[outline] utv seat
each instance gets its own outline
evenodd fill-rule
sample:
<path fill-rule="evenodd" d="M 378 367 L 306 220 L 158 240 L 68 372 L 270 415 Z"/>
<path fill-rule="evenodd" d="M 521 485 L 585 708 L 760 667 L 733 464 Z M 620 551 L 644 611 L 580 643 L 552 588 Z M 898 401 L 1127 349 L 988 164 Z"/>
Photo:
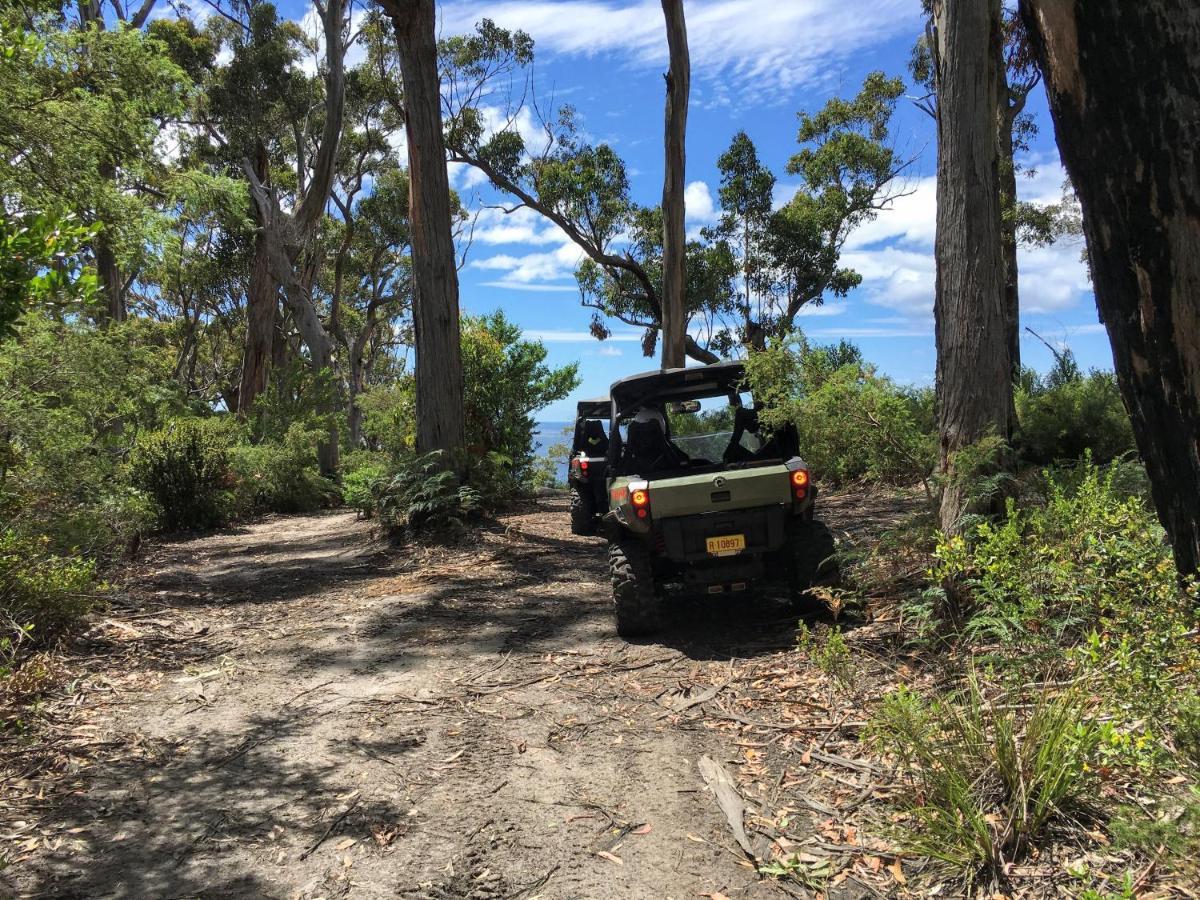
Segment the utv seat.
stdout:
<path fill-rule="evenodd" d="M 587 420 L 584 426 L 584 432 L 581 447 L 589 457 L 605 456 L 608 452 L 609 446 L 609 439 L 601 422 L 597 420 Z"/>
<path fill-rule="evenodd" d="M 670 442 L 657 421 L 634 422 L 629 423 L 625 448 L 626 470 L 645 476 L 658 472 L 679 468 L 687 463 L 687 457 Z"/>

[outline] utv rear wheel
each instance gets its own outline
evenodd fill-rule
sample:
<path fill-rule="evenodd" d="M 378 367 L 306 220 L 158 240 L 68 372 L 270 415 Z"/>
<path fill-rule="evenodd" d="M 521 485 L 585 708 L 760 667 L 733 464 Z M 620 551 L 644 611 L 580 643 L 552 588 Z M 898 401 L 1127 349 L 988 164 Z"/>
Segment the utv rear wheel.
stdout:
<path fill-rule="evenodd" d="M 609 545 L 609 558 L 617 633 L 626 638 L 643 636 L 657 631 L 659 615 L 659 601 L 655 588 L 651 558 L 648 549 L 638 541 L 611 541 Z"/>
<path fill-rule="evenodd" d="M 591 495 L 582 493 L 579 489 L 573 489 L 571 497 L 571 532 L 576 535 L 591 535 L 595 533 L 595 501 Z"/>
<path fill-rule="evenodd" d="M 836 584 L 839 578 L 839 569 L 835 555 L 835 542 L 831 531 L 824 523 L 813 520 L 793 524 L 788 536 L 787 557 L 789 590 L 793 599 L 801 599 L 809 589 L 815 586 Z"/>

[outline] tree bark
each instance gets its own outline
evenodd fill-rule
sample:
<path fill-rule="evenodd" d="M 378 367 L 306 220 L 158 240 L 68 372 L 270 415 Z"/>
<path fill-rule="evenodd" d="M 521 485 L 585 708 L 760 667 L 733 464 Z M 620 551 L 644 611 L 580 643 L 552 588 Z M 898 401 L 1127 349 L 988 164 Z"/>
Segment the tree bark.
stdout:
<path fill-rule="evenodd" d="M 997 128 L 1001 198 L 1002 202 L 1002 251 L 1004 266 L 1004 301 L 1006 341 L 1008 346 L 1013 384 L 1019 383 L 1021 368 L 1019 278 L 1018 251 L 1016 223 L 1017 185 L 1014 152 L 1013 126 L 1024 100 L 1017 107 L 1011 94 L 1005 66 L 999 65 L 997 69 L 1000 89 Z"/>
<path fill-rule="evenodd" d="M 1192 0 L 1022 0 L 1021 10 L 1044 75 L 1061 156 L 1080 199 L 1097 304 L 1111 343 L 1118 381 L 1150 479 L 1155 507 L 1170 539 L 1177 568 L 1184 577 L 1200 570 L 1200 152 L 1200 114 L 1200 7 Z"/>
<path fill-rule="evenodd" d="M 998 152 L 996 130 L 999 101 L 998 80 L 994 67 L 1001 65 L 1000 1 L 935 0 L 938 135 L 935 328 L 937 351 L 937 401 L 941 471 L 945 479 L 939 517 L 944 531 L 958 531 L 963 515 L 975 511 L 968 502 L 967 486 L 955 458 L 960 451 L 992 433 L 1006 441 L 1011 437 L 1012 380 L 1006 327 Z"/>
<path fill-rule="evenodd" d="M 435 0 L 381 0 L 380 4 L 392 20 L 401 65 L 408 144 L 410 192 L 410 220 L 414 285 L 413 318 L 415 347 L 416 445 L 418 452 L 461 450 L 465 443 L 458 282 L 451 221 L 450 198 L 441 113 L 441 99 L 435 31 Z"/>
<path fill-rule="evenodd" d="M 252 267 L 246 302 L 246 327 L 241 377 L 238 394 L 238 414 L 244 419 L 249 413 L 257 397 L 267 388 L 269 370 L 273 356 L 273 345 L 277 307 L 277 284 L 272 276 L 264 226 L 261 220 L 254 241 Z M 255 162 L 256 177 L 265 185 L 269 183 L 269 166 L 265 147 L 259 142 Z"/>
<path fill-rule="evenodd" d="M 690 63 L 683 0 L 662 0 L 667 32 L 670 63 L 666 79 L 665 132 L 665 173 L 662 205 L 664 222 L 662 324 L 662 368 L 683 367 L 686 363 L 686 318 L 685 314 L 686 270 L 685 188 L 686 168 L 686 133 L 690 88 Z"/>

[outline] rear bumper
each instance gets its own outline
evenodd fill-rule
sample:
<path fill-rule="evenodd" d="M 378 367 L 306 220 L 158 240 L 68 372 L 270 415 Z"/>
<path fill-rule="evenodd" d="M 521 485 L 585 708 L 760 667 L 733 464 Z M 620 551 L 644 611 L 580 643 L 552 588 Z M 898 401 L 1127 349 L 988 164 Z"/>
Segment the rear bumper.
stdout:
<path fill-rule="evenodd" d="M 656 542 L 661 557 L 679 563 L 708 563 L 707 568 L 726 570 L 743 566 L 755 566 L 761 570 L 761 555 L 779 550 L 784 544 L 789 511 L 781 504 L 740 510 L 723 511 L 661 520 L 658 524 Z M 725 559 L 715 559 L 707 551 L 706 538 L 735 534 L 745 535 L 747 549 L 736 556 Z M 746 577 L 758 577 L 747 570 Z"/>

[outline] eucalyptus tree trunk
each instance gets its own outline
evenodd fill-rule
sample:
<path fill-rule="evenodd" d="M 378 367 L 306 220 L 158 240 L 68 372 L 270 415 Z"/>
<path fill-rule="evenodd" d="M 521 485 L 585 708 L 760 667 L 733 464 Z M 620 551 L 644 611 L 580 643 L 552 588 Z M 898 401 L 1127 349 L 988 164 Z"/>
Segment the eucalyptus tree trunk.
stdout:
<path fill-rule="evenodd" d="M 1192 0 L 1022 0 L 1021 10 L 1043 71 L 1062 158 L 1080 199 L 1097 304 L 1111 342 L 1118 381 L 1151 482 L 1154 504 L 1171 541 L 1177 569 L 1184 577 L 1200 570 L 1200 114 L 1200 7 Z"/>
<path fill-rule="evenodd" d="M 246 326 L 242 366 L 238 395 L 238 413 L 243 419 L 248 415 L 256 399 L 267 387 L 269 369 L 273 358 L 277 310 L 277 286 L 271 271 L 266 235 L 261 227 L 255 233 L 251 273 L 246 299 Z M 256 176 L 265 184 L 269 184 L 269 171 L 265 147 L 259 142 L 255 159 Z"/>
<path fill-rule="evenodd" d="M 937 352 L 937 413 L 940 443 L 940 469 L 945 480 L 940 509 L 940 524 L 947 533 L 958 530 L 964 514 L 975 512 L 968 500 L 967 473 L 960 471 L 956 454 L 991 434 L 1008 441 L 1012 426 L 1012 379 L 1006 327 L 998 152 L 996 132 L 1000 85 L 994 67 L 1001 65 L 1000 0 L 935 0 L 936 43 L 934 48 L 938 99 L 938 136 L 935 324 Z"/>
<path fill-rule="evenodd" d="M 242 160 L 242 168 L 248 180 L 261 245 L 256 241 L 256 265 L 260 255 L 265 261 L 272 281 L 282 289 L 282 296 L 308 349 L 310 366 L 316 373 L 333 367 L 333 344 L 312 296 L 311 286 L 318 276 L 319 260 L 307 259 L 308 269 L 301 275 L 296 270 L 306 259 L 306 254 L 328 203 L 333 184 L 344 114 L 345 96 L 345 0 L 327 0 L 316 5 L 322 17 L 326 53 L 324 79 L 324 117 L 321 136 L 308 183 L 304 185 L 294 213 L 284 212 L 275 189 L 259 175 L 260 161 Z M 338 439 L 336 426 L 332 425 L 328 439 L 317 448 L 322 474 L 335 475 L 338 463 Z"/>
<path fill-rule="evenodd" d="M 1000 85 L 997 133 L 999 157 L 1000 189 L 1002 201 L 1002 252 L 1004 264 L 1004 304 L 1006 341 L 1008 346 L 1013 384 L 1018 383 L 1021 369 L 1019 276 L 1018 249 L 1016 225 L 1017 185 L 1013 132 L 1014 122 L 1024 104 L 1023 98 L 1014 107 L 1005 67 L 1001 64 L 997 68 Z"/>
<path fill-rule="evenodd" d="M 665 174 L 662 206 L 664 223 L 662 312 L 662 367 L 667 369 L 686 365 L 686 318 L 685 314 L 686 264 L 685 192 L 686 160 L 685 142 L 690 88 L 690 63 L 683 0 L 661 0 L 665 15 L 670 59 L 669 70 L 665 77 L 667 90 L 665 113 Z"/>
<path fill-rule="evenodd" d="M 416 443 L 418 452 L 459 450 L 465 443 L 458 281 L 451 220 L 450 198 L 441 113 L 441 98 L 435 30 L 435 0 L 380 0 L 380 5 L 392 20 L 403 79 L 405 123 L 408 142 L 410 194 L 410 223 L 414 281 L 413 320 L 415 341 Z"/>

